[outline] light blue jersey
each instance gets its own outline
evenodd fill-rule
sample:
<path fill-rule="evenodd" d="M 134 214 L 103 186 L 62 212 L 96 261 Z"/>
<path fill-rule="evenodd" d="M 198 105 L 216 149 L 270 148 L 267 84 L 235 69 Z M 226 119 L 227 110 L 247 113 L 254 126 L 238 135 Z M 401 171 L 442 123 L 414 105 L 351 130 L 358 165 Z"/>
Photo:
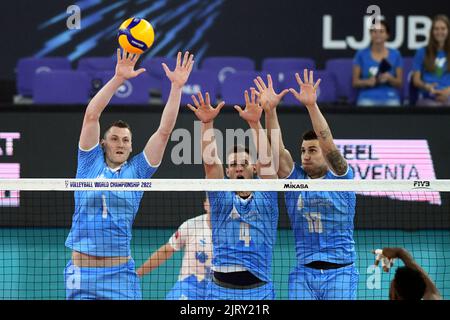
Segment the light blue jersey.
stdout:
<path fill-rule="evenodd" d="M 353 234 L 354 226 L 353 221 L 355 213 L 356 197 L 354 192 L 305 191 L 290 191 L 285 193 L 286 206 L 290 219 L 296 242 L 296 251 L 298 264 L 303 265 L 315 261 L 322 261 L 340 264 L 352 263 L 356 260 L 355 243 L 353 239 Z M 286 179 L 308 179 L 308 176 L 301 166 L 295 164 L 291 173 Z M 350 167 L 344 176 L 336 176 L 329 170 L 323 179 L 336 179 L 337 184 L 340 179 L 353 179 L 353 171 Z"/>
<path fill-rule="evenodd" d="M 130 243 L 132 236 L 132 226 L 144 192 L 138 191 L 76 191 L 75 196 L 75 211 L 72 222 L 72 227 L 66 242 L 66 246 L 71 249 L 88 255 L 104 257 L 120 256 L 126 257 L 131 255 Z M 80 179 L 94 178 L 115 179 L 149 179 L 157 169 L 149 164 L 143 152 L 137 155 L 123 165 L 117 170 L 110 169 L 105 162 L 103 149 L 98 145 L 89 151 L 78 150 L 78 165 L 76 177 Z"/>
<path fill-rule="evenodd" d="M 353 238 L 353 222 L 355 211 L 356 201 L 355 192 L 336 192 L 316 191 L 298 192 L 285 192 L 286 205 L 296 243 L 297 265 L 289 275 L 289 298 L 297 300 L 355 300 L 358 281 L 358 272 L 354 264 L 356 259 L 355 244 Z M 304 266 L 314 261 L 323 261 L 347 266 L 335 269 L 323 270 Z M 288 179 L 308 179 L 307 173 L 296 163 Z M 323 179 L 334 179 L 338 184 L 340 179 L 352 179 L 354 174 L 350 167 L 344 176 L 336 176 L 329 170 Z"/>
<path fill-rule="evenodd" d="M 64 274 L 66 289 L 66 300 L 142 300 L 142 296 L 139 278 L 137 277 L 135 269 L 135 263 L 133 259 L 129 259 L 127 263 L 111 267 L 76 267 L 71 260 L 67 263 Z"/>
<path fill-rule="evenodd" d="M 248 271 L 263 281 L 271 283 L 272 252 L 276 237 L 278 218 L 279 213 L 277 192 L 253 192 L 249 198 L 243 199 L 234 192 L 207 192 L 211 207 L 211 215 L 213 250 L 213 267 L 214 271 L 232 270 L 235 266 L 237 271 Z"/>

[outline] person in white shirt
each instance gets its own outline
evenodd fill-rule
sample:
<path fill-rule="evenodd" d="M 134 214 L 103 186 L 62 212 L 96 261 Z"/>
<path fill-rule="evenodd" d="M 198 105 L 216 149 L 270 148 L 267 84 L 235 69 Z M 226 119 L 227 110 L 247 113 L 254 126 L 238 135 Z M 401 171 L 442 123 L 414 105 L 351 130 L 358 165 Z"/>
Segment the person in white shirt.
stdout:
<path fill-rule="evenodd" d="M 166 244 L 162 246 L 155 252 L 149 258 L 137 271 L 138 276 L 142 277 L 155 269 L 172 257 L 175 252 L 184 249 L 183 261 L 178 280 L 166 296 L 166 300 L 202 300 L 206 299 L 206 292 L 207 284 L 211 277 L 212 247 L 212 240 L 210 216 L 210 207 L 207 197 L 204 201 L 204 208 L 206 213 L 190 219 L 184 222 L 172 236 Z"/>

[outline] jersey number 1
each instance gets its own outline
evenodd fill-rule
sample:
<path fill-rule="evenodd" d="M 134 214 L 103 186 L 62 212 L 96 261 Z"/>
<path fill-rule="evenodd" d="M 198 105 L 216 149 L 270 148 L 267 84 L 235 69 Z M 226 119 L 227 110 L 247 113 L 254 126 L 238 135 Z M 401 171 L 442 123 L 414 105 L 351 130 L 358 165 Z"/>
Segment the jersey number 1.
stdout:
<path fill-rule="evenodd" d="M 106 197 L 103 193 L 102 198 L 102 218 L 104 219 L 108 218 L 107 217 L 108 210 L 106 202 Z"/>
<path fill-rule="evenodd" d="M 245 246 L 248 247 L 249 247 L 251 239 L 250 232 L 250 228 L 249 224 L 245 223 L 246 222 L 241 222 L 240 225 L 240 235 L 239 240 L 244 241 Z"/>
<path fill-rule="evenodd" d="M 321 219 L 321 214 L 318 212 L 314 212 L 316 213 L 310 213 L 304 214 L 305 218 L 307 219 L 309 232 L 312 233 L 322 233 L 323 231 L 323 227 Z"/>

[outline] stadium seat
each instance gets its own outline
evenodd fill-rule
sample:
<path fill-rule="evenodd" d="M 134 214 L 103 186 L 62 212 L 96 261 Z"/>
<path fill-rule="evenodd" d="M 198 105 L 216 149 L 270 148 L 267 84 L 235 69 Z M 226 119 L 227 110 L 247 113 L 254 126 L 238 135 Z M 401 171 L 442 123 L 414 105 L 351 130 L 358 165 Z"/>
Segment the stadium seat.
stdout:
<path fill-rule="evenodd" d="M 225 101 L 227 105 L 232 105 L 237 104 L 242 106 L 245 105 L 244 92 L 246 90 L 250 90 L 251 87 L 256 87 L 253 81 L 257 76 L 261 76 L 267 85 L 266 75 L 260 72 L 252 71 L 239 71 L 232 74 L 228 75 L 222 85 L 221 91 L 223 100 Z M 273 87 L 276 87 L 275 83 Z"/>
<path fill-rule="evenodd" d="M 417 89 L 413 86 L 412 82 L 413 64 L 414 57 L 403 57 L 403 81 L 401 93 L 401 97 L 403 104 L 410 105 L 414 105 L 417 99 Z"/>
<path fill-rule="evenodd" d="M 209 71 L 214 72 L 217 78 L 217 92 L 220 96 L 222 94 L 221 89 L 221 84 L 223 84 L 228 75 L 234 73 L 238 71 L 251 71 L 255 70 L 255 64 L 253 60 L 249 58 L 245 57 L 232 56 L 228 57 L 207 57 L 203 59 L 201 66 L 201 70 Z"/>
<path fill-rule="evenodd" d="M 262 63 L 262 70 L 271 74 L 272 78 L 277 80 L 281 87 L 283 87 L 283 83 L 288 73 L 302 72 L 306 67 L 306 69 L 315 70 L 316 66 L 314 60 L 310 58 L 265 58 Z"/>
<path fill-rule="evenodd" d="M 317 99 L 318 103 L 335 103 L 337 100 L 337 87 L 335 79 L 331 73 L 327 71 L 323 70 L 318 70 L 314 72 L 314 81 L 317 81 L 320 77 L 321 81 L 317 92 L 318 96 Z M 295 73 L 288 73 L 284 85 L 286 85 L 286 88 L 293 88 L 297 91 L 299 91 L 299 86 L 295 78 Z M 284 104 L 293 105 L 300 105 L 301 103 L 295 98 L 293 94 L 288 93 L 283 100 Z M 301 78 L 303 79 L 303 74 L 301 74 Z"/>
<path fill-rule="evenodd" d="M 151 93 L 157 95 L 161 95 L 162 88 L 164 79 L 167 79 L 163 68 L 161 64 L 166 63 L 170 70 L 174 70 L 176 63 L 176 58 L 170 57 L 152 57 L 146 59 L 141 63 L 140 67 L 145 68 L 148 76 L 149 82 L 149 89 Z"/>
<path fill-rule="evenodd" d="M 150 80 L 148 75 L 145 72 L 137 77 L 125 81 L 122 86 L 118 89 L 110 101 L 110 105 L 117 105 L 140 104 L 149 104 L 149 84 Z M 103 86 L 105 84 L 114 76 L 114 71 L 103 71 L 95 73 L 95 78 L 100 80 Z"/>
<path fill-rule="evenodd" d="M 70 70 L 71 66 L 70 62 L 67 58 L 63 57 L 51 57 L 39 58 L 29 57 L 19 59 L 17 67 L 17 90 L 20 95 L 26 97 L 32 96 L 33 88 L 33 81 L 34 75 L 44 72 L 49 72 L 55 70 Z"/>
<path fill-rule="evenodd" d="M 354 89 L 352 85 L 352 80 L 353 58 L 338 58 L 336 59 L 331 59 L 327 60 L 325 70 L 331 73 L 334 77 L 336 82 L 337 88 L 338 98 L 343 100 L 347 103 L 354 103 L 356 98 L 357 90 Z"/>
<path fill-rule="evenodd" d="M 101 88 L 103 84 L 101 80 L 95 77 L 99 72 L 103 72 L 107 71 L 110 72 L 114 72 L 116 64 L 116 57 L 109 56 L 111 57 L 85 57 L 81 58 L 78 62 L 77 70 L 86 72 L 88 74 L 90 81 L 90 97 L 93 97 Z"/>
<path fill-rule="evenodd" d="M 35 74 L 33 85 L 33 102 L 37 104 L 87 104 L 89 97 L 89 77 L 86 72 L 80 71 L 55 71 Z"/>
<path fill-rule="evenodd" d="M 88 73 L 89 74 L 93 74 L 100 71 L 113 71 L 115 70 L 116 62 L 116 58 L 114 57 L 85 57 L 80 59 L 78 62 L 77 70 L 80 71 L 84 71 Z"/>
<path fill-rule="evenodd" d="M 202 92 L 203 96 L 208 91 L 213 105 L 216 101 L 216 90 L 217 86 L 216 84 L 217 80 L 216 76 L 213 72 L 193 70 L 191 73 L 187 82 L 182 89 L 181 104 L 183 108 L 188 103 L 192 104 L 192 100 L 191 96 L 195 95 L 199 92 Z M 162 90 L 162 98 L 164 104 L 169 96 L 171 86 L 170 85 L 170 81 L 167 79 L 163 81 Z"/>

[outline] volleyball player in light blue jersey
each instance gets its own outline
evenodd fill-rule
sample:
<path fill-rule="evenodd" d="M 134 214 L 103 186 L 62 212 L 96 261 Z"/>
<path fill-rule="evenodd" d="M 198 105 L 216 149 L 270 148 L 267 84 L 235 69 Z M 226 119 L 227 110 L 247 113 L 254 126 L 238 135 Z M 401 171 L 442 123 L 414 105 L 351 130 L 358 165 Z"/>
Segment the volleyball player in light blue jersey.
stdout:
<path fill-rule="evenodd" d="M 289 192 L 285 193 L 286 206 L 290 219 L 296 242 L 297 264 L 289 279 L 289 299 L 298 299 L 318 300 L 327 299 L 355 299 L 358 280 L 358 272 L 354 265 L 356 259 L 355 246 L 353 238 L 353 222 L 356 198 L 353 192 Z M 289 90 L 296 98 L 306 106 L 310 116 L 314 130 L 306 134 L 301 145 L 301 165 L 295 164 L 289 152 L 284 146 L 276 112 L 276 107 L 287 92 L 275 93 L 270 76 L 268 76 L 268 87 L 260 77 L 254 81 L 258 88 L 258 94 L 262 103 L 269 102 L 269 108 L 265 113 L 267 130 L 273 135 L 273 130 L 277 133 L 279 158 L 278 177 L 292 179 L 353 179 L 353 172 L 335 145 L 327 123 L 316 103 L 316 90 L 321 80 L 314 84 L 312 72 L 304 69 L 304 83 L 297 73 L 296 77 L 300 87 L 300 93 L 293 89 Z"/>
<path fill-rule="evenodd" d="M 272 257 L 272 252 L 276 234 L 278 218 L 278 209 L 277 192 L 260 192 L 238 191 L 232 192 L 210 191 L 208 195 L 211 207 L 211 216 L 213 251 L 212 281 L 208 282 L 207 298 L 211 300 L 253 300 L 274 299 L 274 292 L 271 273 Z M 242 118 L 247 121 L 250 126 L 259 156 L 257 164 L 252 160 L 248 150 L 240 146 L 235 146 L 228 155 L 227 160 L 226 176 L 230 179 L 253 179 L 256 174 L 262 179 L 272 179 L 277 177 L 273 165 L 270 145 L 259 121 L 263 110 L 261 106 L 256 102 L 255 91 L 252 90 L 251 100 L 245 91 L 246 107 L 244 111 L 238 106 L 234 106 Z M 206 179 L 223 179 L 225 174 L 217 152 L 217 147 L 214 134 L 213 122 L 223 105 L 223 101 L 216 109 L 211 106 L 208 93 L 206 93 L 206 103 L 200 92 L 199 101 L 193 96 L 195 107 L 188 105 L 202 123 L 201 127 L 202 133 L 201 143 Z"/>
<path fill-rule="evenodd" d="M 131 257 L 130 246 L 132 234 L 132 226 L 143 192 L 101 191 L 77 191 L 75 195 L 75 211 L 70 232 L 65 245 L 72 250 L 72 257 L 65 269 L 66 299 L 142 299 L 140 284 L 136 274 L 134 262 Z M 151 137 L 141 153 L 128 160 L 132 150 L 132 136 L 129 125 L 122 121 L 114 122 L 106 131 L 100 142 L 100 129 L 99 118 L 112 97 L 125 80 L 133 78 L 144 72 L 145 69 L 133 70 L 140 56 L 118 51 L 115 75 L 93 98 L 86 109 L 79 142 L 78 163 L 76 178 L 85 179 L 105 178 L 107 179 L 150 178 L 157 169 L 162 159 L 168 141 L 175 124 L 179 109 L 182 88 L 188 78 L 193 66 L 193 56 L 186 52 L 182 60 L 181 51 L 177 57 L 177 64 L 174 71 L 170 71 L 167 65 L 163 64 L 164 71 L 171 82 L 171 91 L 162 115 L 159 128 Z"/>

